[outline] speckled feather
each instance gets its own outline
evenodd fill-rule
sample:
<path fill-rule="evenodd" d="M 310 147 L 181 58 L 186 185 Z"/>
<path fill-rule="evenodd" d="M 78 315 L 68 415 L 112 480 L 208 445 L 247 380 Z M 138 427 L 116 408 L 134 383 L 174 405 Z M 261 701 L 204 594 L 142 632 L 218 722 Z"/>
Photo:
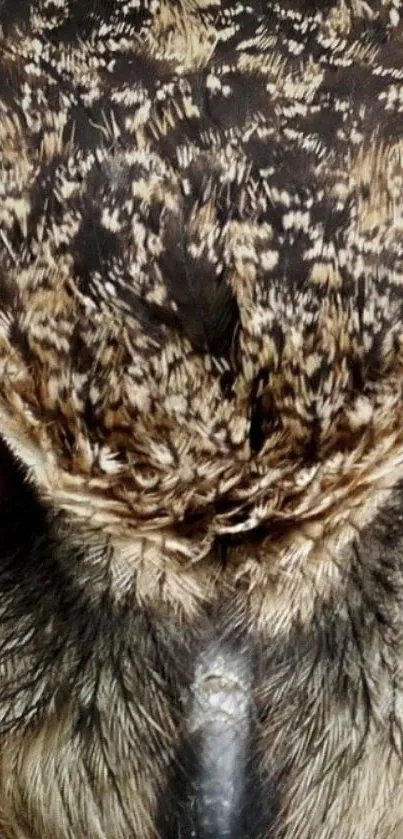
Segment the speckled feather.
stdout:
<path fill-rule="evenodd" d="M 360 469 L 366 488 L 379 458 L 401 459 L 402 247 L 403 32 L 400 3 L 229 3 L 155 2 L 1 4 L 0 160 L 1 392 L 5 427 L 11 413 L 16 430 L 7 436 L 25 439 L 32 459 L 40 450 L 39 484 L 54 502 L 107 526 L 157 531 L 179 544 L 174 532 L 190 516 L 198 519 L 197 547 L 180 536 L 184 552 L 206 551 L 217 534 L 253 529 L 278 517 L 312 515 L 337 493 L 344 497 Z"/>
<path fill-rule="evenodd" d="M 362 763 L 354 765 L 365 726 L 364 697 L 399 728 L 394 696 L 403 694 L 396 659 L 402 628 L 394 626 L 390 662 L 375 631 L 367 652 L 374 669 L 370 687 L 364 684 L 365 667 L 347 657 L 346 696 L 357 698 L 357 728 L 346 728 L 344 697 L 332 700 L 340 686 L 334 671 L 309 680 L 311 620 L 321 596 L 342 619 L 349 589 L 339 563 L 358 532 L 371 522 L 403 478 L 403 7 L 401 0 L 284 1 L 242 0 L 0 0 L 0 433 L 29 470 L 35 486 L 54 512 L 62 510 L 85 540 L 109 539 L 114 603 L 134 588 L 136 604 L 192 621 L 221 591 L 231 595 L 236 620 L 263 632 L 267 667 L 278 675 L 260 689 L 264 708 L 259 757 L 263 776 L 281 788 L 281 833 L 260 827 L 246 835 L 292 839 L 400 838 L 398 816 L 387 808 L 402 781 L 401 755 L 390 754 L 374 723 Z M 156 734 L 143 740 L 108 671 L 99 680 L 132 744 L 128 756 L 108 717 L 108 740 L 119 752 L 116 809 L 101 818 L 93 800 L 65 827 L 60 815 L 59 837 L 127 837 L 179 836 L 156 827 L 156 799 L 179 732 L 169 698 L 156 678 L 151 690 L 138 670 L 138 703 L 152 718 L 167 747 L 156 757 Z M 56 726 L 24 742 L 17 759 L 13 740 L 0 761 L 0 799 L 20 765 L 21 787 L 37 784 L 29 801 L 46 800 L 46 774 L 31 772 L 49 742 L 56 755 L 71 713 L 64 705 Z M 280 680 L 283 659 L 272 651 L 266 635 L 281 635 L 291 661 L 296 621 L 307 633 L 301 641 L 305 695 L 291 675 L 286 706 Z M 103 801 L 107 761 L 93 746 L 94 801 Z M 52 839 L 57 829 L 44 810 L 26 821 Z M 322 738 L 306 775 L 301 768 L 318 729 Z M 354 763 L 349 777 L 327 772 L 333 758 L 340 767 Z M 303 706 L 313 711 L 308 724 L 293 733 Z M 79 573 L 87 580 L 98 566 L 96 553 Z M 345 818 L 346 803 L 354 799 L 361 821 Z M 128 637 L 143 638 L 143 632 L 123 617 Z M 73 685 L 74 668 L 66 653 L 64 669 Z M 364 580 L 378 586 L 374 561 Z M 373 770 L 372 753 L 377 749 L 382 782 Z M 137 801 L 127 822 L 122 802 Z M 342 792 L 328 815 L 336 781 Z M 23 793 L 8 792 L 22 812 Z M 16 816 L 15 836 L 28 837 Z M 323 779 L 321 799 L 314 795 L 317 778 Z M 87 701 L 84 686 L 76 703 Z"/>

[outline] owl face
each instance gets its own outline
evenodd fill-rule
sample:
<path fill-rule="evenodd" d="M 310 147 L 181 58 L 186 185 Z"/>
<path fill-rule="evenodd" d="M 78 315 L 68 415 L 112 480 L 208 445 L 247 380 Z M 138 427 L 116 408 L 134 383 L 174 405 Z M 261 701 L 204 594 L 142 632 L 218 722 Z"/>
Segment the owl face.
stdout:
<path fill-rule="evenodd" d="M 0 832 L 4 839 L 191 839 L 400 839 L 402 813 L 402 453 L 401 151 L 402 5 L 399 0 L 266 3 L 217 0 L 89 0 L 2 1 L 0 14 Z"/>

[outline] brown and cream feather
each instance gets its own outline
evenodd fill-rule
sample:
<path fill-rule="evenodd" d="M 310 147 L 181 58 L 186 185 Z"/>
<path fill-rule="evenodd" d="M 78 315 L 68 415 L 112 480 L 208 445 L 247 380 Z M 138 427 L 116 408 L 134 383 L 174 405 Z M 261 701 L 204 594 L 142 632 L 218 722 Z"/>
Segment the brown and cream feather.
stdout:
<path fill-rule="evenodd" d="M 5 444 L 5 482 L 0 559 L 0 815 L 3 839 L 242 839 L 402 839 L 403 830 L 403 3 L 398 0 L 238 0 L 0 0 L 0 434 Z"/>

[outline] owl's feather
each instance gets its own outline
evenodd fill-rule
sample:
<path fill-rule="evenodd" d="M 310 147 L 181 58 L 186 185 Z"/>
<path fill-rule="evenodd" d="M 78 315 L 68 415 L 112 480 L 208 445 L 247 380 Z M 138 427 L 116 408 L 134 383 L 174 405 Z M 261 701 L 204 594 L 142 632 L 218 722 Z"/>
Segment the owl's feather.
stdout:
<path fill-rule="evenodd" d="M 198 545 L 205 552 L 219 534 L 253 530 L 279 519 L 337 515 L 351 494 L 365 501 L 384 463 L 387 485 L 402 474 L 401 369 L 401 207 L 402 147 L 400 3 L 314 4 L 183 2 L 82 4 L 67 2 L 17 5 L 8 1 L 1 6 L 1 273 L 3 280 L 1 359 L 2 428 L 32 469 L 38 484 L 54 503 L 113 531 L 128 527 L 162 533 L 194 557 L 199 548 L 187 544 L 181 523 L 198 516 Z"/>
<path fill-rule="evenodd" d="M 26 467 L 42 503 L 90 545 L 87 565 L 74 539 L 72 564 L 75 589 L 63 605 L 54 592 L 27 622 L 27 639 L 39 614 L 70 612 L 90 588 L 98 656 L 102 641 L 111 654 L 97 685 L 109 710 L 122 701 L 128 748 L 81 689 L 82 729 L 105 725 L 106 752 L 88 757 L 89 774 L 102 763 L 106 787 L 117 774 L 114 818 L 98 814 L 103 785 L 98 775 L 91 804 L 76 816 L 74 837 L 113 837 L 171 835 L 168 816 L 158 829 L 156 790 L 180 740 L 176 698 L 172 704 L 160 656 L 187 674 L 206 620 L 226 636 L 227 617 L 216 616 L 216 600 L 232 603 L 230 625 L 250 631 L 273 680 L 256 691 L 263 735 L 256 734 L 261 777 L 275 793 L 269 807 L 258 793 L 247 835 L 311 839 L 399 838 L 396 810 L 386 815 L 386 804 L 400 777 L 400 757 L 379 745 L 381 785 L 368 757 L 345 780 L 343 773 L 360 751 L 366 707 L 374 750 L 380 736 L 373 719 L 398 728 L 395 699 L 402 687 L 390 678 L 382 694 L 384 670 L 395 673 L 398 660 L 389 661 L 372 624 L 372 644 L 359 654 L 353 615 L 381 615 L 371 598 L 378 584 L 394 615 L 401 591 L 396 549 L 388 571 L 379 570 L 388 527 L 379 525 L 374 563 L 363 572 L 351 546 L 382 510 L 396 510 L 403 463 L 403 4 L 398 0 L 247 0 L 0 0 L 0 434 Z M 125 650 L 125 637 L 140 639 L 128 666 L 128 680 L 138 680 L 138 703 L 147 707 L 167 747 L 157 759 L 153 738 L 140 746 L 142 726 L 129 716 L 125 677 L 116 671 L 126 659 L 105 630 L 101 601 Z M 81 659 L 80 634 L 90 645 L 84 604 L 72 636 L 43 629 L 35 666 L 51 659 L 51 637 L 63 656 L 64 696 L 73 689 L 75 666 L 84 674 L 93 664 Z M 15 810 L 23 810 L 24 784 L 46 750 L 41 740 L 28 736 L 20 756 L 20 792 L 0 779 Z M 58 828 L 30 803 L 24 819 L 40 839 L 70 836 L 68 793 Z M 154 615 L 193 625 L 176 660 Z M 342 683 L 357 703 L 357 726 L 346 743 Z M 64 712 L 44 727 L 56 753 L 70 714 L 56 693 Z M 127 597 L 152 614 L 149 648 L 143 612 L 117 617 L 113 609 Z M 20 712 L 30 723 L 49 695 L 35 688 Z M 360 824 L 343 817 L 352 792 L 364 813 Z M 46 799 L 46 776 L 37 771 L 34 801 Z M 343 683 L 332 647 L 347 650 Z M 12 741 L 0 774 L 14 776 Z M 135 777 L 119 775 L 139 748 Z M 369 658 L 379 669 L 368 686 L 362 674 Z M 120 754 L 119 771 L 106 758 L 111 742 Z M 138 663 L 145 660 L 153 674 L 152 689 Z M 315 805 L 315 778 L 323 776 L 322 797 Z M 311 784 L 298 773 L 309 759 Z M 280 824 L 282 833 L 268 833 L 267 823 Z M 108 579 L 111 602 L 99 594 Z M 16 837 L 30 836 L 20 819 Z M 171 789 L 184 784 L 179 768 Z M 308 724 L 300 720 L 301 707 L 308 708 Z M 98 564 L 97 545 L 108 546 Z M 338 803 L 327 809 L 340 783 Z M 341 693 L 331 713 L 332 691 Z M 315 649 L 324 667 L 315 671 Z"/>

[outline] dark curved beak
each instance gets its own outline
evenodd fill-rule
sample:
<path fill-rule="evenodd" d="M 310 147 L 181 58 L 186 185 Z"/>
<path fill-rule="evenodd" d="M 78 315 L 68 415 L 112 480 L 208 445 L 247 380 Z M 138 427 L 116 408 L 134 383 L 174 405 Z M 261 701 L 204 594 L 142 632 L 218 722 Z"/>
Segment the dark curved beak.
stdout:
<path fill-rule="evenodd" d="M 197 766 L 193 812 L 195 823 L 194 836 L 198 839 L 238 839 L 242 819 L 251 723 L 251 673 L 243 657 L 227 649 L 209 647 L 197 660 L 192 688 L 188 729 L 189 734 L 196 742 L 195 758 Z"/>

